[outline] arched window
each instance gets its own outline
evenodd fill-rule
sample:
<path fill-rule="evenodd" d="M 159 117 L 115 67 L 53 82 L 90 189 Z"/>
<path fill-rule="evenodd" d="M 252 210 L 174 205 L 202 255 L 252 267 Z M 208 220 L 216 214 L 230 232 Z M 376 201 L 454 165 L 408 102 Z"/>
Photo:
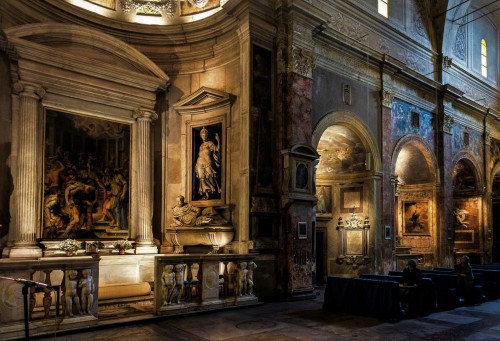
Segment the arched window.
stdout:
<path fill-rule="evenodd" d="M 388 1 L 390 0 L 378 0 L 378 13 L 382 15 L 387 18 L 388 16 Z"/>
<path fill-rule="evenodd" d="M 481 42 L 481 75 L 487 78 L 488 76 L 488 60 L 487 53 L 488 55 L 487 47 L 487 43 L 485 39 L 482 39 Z"/>

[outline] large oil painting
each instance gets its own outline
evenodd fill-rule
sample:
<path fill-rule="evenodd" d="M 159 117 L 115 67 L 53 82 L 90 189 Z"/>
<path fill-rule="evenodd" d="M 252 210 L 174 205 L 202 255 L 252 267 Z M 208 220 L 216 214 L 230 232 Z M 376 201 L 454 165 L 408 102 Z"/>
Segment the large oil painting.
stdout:
<path fill-rule="evenodd" d="M 479 203 L 477 198 L 454 199 L 454 240 L 457 248 L 479 248 L 479 225 L 480 227 Z"/>
<path fill-rule="evenodd" d="M 45 110 L 45 133 L 43 231 L 43 238 L 98 238 L 115 237 L 119 235 L 128 236 L 129 206 L 130 125 L 91 117 L 72 114 L 54 110 Z"/>
<path fill-rule="evenodd" d="M 403 225 L 405 234 L 429 234 L 429 206 L 427 201 L 420 201 L 416 202 L 403 202 Z"/>

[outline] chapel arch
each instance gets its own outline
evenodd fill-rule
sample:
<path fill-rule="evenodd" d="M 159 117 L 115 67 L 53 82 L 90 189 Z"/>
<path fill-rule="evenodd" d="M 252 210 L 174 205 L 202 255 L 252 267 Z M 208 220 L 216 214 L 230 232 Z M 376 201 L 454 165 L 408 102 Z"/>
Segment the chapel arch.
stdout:
<path fill-rule="evenodd" d="M 410 134 L 400 139 L 396 145 L 393 154 L 392 174 L 396 187 L 395 208 L 396 220 L 396 240 L 397 268 L 401 268 L 405 261 L 404 254 L 414 258 L 420 258 L 426 262 L 432 263 L 432 256 L 437 248 L 437 230 L 436 226 L 437 214 L 436 209 L 437 163 L 430 144 L 421 136 Z"/>
<path fill-rule="evenodd" d="M 379 218 L 376 199 L 380 192 L 380 179 L 378 175 L 382 168 L 379 151 L 371 132 L 362 120 L 352 113 L 346 112 L 335 112 L 327 115 L 318 123 L 313 132 L 312 143 L 320 155 L 316 173 L 316 194 L 318 201 L 316 208 L 317 232 L 317 246 L 316 251 L 318 275 L 327 275 L 337 273 L 352 274 L 361 271 L 374 271 L 375 257 L 374 244 L 379 232 L 376 228 Z M 354 223 L 360 230 L 345 232 L 343 228 L 336 228 L 345 223 L 346 224 Z M 366 228 L 364 230 L 360 228 L 363 224 Z"/>
<path fill-rule="evenodd" d="M 475 157 L 469 152 L 460 152 L 454 157 L 453 162 L 452 182 L 453 188 L 453 211 L 454 215 L 453 224 L 453 231 L 454 249 L 457 257 L 461 254 L 467 254 L 473 263 L 481 263 L 483 256 L 483 237 L 484 233 L 483 218 L 483 197 L 484 193 L 481 169 Z"/>

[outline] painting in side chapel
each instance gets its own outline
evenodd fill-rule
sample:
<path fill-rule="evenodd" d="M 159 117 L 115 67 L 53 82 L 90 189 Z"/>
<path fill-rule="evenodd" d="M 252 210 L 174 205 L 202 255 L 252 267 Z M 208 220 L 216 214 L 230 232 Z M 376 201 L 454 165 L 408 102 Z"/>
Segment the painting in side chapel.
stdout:
<path fill-rule="evenodd" d="M 128 125 L 87 116 L 76 115 L 48 109 L 45 116 L 45 128 L 43 224 L 43 238 L 103 238 L 120 235 L 128 237 L 129 217 L 129 192 L 130 126 Z"/>
<path fill-rule="evenodd" d="M 403 218 L 404 234 L 430 234 L 429 225 L 429 206 L 427 201 L 421 201 L 419 202 L 403 202 Z"/>

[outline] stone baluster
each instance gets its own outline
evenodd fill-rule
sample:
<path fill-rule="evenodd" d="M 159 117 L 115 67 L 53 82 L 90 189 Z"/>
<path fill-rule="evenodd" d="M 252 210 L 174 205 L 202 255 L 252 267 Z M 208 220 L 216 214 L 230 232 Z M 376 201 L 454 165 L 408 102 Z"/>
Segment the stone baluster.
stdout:
<path fill-rule="evenodd" d="M 13 86 L 13 91 L 18 94 L 19 104 L 18 125 L 23 128 L 17 131 L 17 173 L 14 177 L 14 189 L 15 203 L 13 220 L 16 224 L 13 228 L 16 239 L 13 247 L 9 255 L 10 258 L 34 258 L 43 256 L 40 248 L 36 246 L 37 230 L 39 214 L 38 203 L 41 182 L 39 178 L 41 174 L 39 159 L 41 141 L 39 129 L 41 124 L 39 102 L 41 98 L 45 95 L 45 90 L 37 85 L 17 83 Z"/>
<path fill-rule="evenodd" d="M 223 298 L 227 298 L 228 297 L 229 283 L 230 280 L 228 270 L 228 266 L 229 262 L 227 261 L 222 261 L 224 267 L 223 274 L 223 281 L 222 296 Z"/>
<path fill-rule="evenodd" d="M 50 307 L 52 303 L 52 290 L 48 288 L 44 288 L 44 295 L 43 302 L 44 312 L 44 316 L 47 320 L 49 318 L 50 308 Z M 49 270 L 44 270 L 45 276 L 45 284 L 46 284 L 50 287 L 52 287 L 50 273 L 51 275 L 52 270 L 48 269 Z"/>
<path fill-rule="evenodd" d="M 151 138 L 150 136 L 151 125 L 151 121 L 157 119 L 158 115 L 152 111 L 144 110 L 137 110 L 134 116 L 137 120 L 136 155 L 137 162 L 136 166 L 137 174 L 136 180 L 137 209 L 136 226 L 134 227 L 136 232 L 136 253 L 157 253 L 157 249 L 154 245 L 153 241 L 152 224 L 153 205 L 152 186 Z"/>

